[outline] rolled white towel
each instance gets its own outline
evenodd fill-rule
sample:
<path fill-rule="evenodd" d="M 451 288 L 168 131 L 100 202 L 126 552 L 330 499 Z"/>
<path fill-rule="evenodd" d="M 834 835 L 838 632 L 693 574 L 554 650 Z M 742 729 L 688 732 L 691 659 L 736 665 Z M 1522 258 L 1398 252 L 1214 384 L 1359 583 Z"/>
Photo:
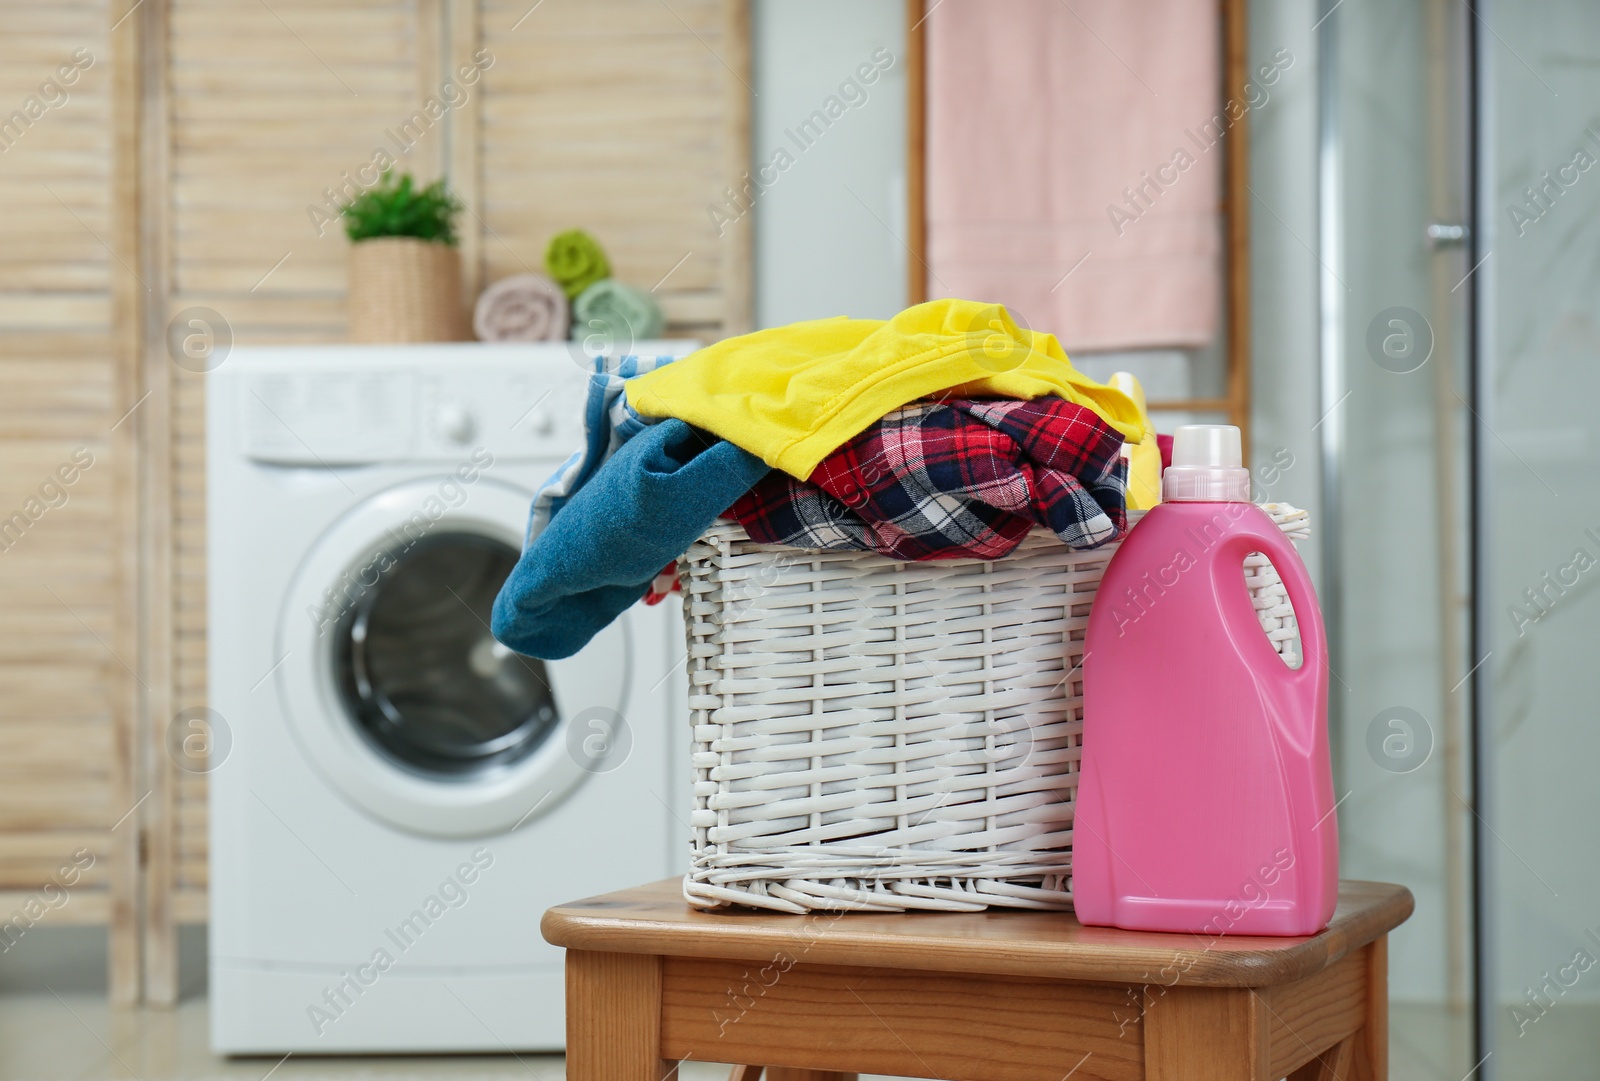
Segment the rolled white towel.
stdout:
<path fill-rule="evenodd" d="M 526 273 L 502 279 L 492 285 L 481 294 L 475 306 L 473 325 L 477 338 L 484 341 L 557 341 L 566 339 L 570 319 L 569 304 L 561 288 L 548 278 L 540 274 Z"/>

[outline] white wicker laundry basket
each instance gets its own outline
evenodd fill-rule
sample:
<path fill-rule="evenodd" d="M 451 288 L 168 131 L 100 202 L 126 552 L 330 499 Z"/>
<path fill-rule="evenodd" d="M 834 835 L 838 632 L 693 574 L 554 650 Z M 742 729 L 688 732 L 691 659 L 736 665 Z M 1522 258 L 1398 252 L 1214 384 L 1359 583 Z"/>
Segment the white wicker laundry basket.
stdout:
<path fill-rule="evenodd" d="M 1071 830 L 1083 731 L 1080 661 L 1090 605 L 1115 545 L 1077 553 L 1039 529 L 1006 559 L 901 563 L 870 553 L 804 550 L 754 543 L 738 525 L 717 523 L 685 554 L 679 568 L 685 599 L 694 778 L 693 861 L 683 890 L 698 908 L 736 904 L 796 913 L 818 910 L 975 910 L 989 907 L 1070 908 Z M 1246 564 L 1245 580 L 1265 630 L 1289 663 L 1297 665 L 1298 635 L 1285 590 L 1266 557 L 1255 555 Z M 1293 541 L 1308 533 L 1306 512 L 1271 503 L 1265 509 Z"/>

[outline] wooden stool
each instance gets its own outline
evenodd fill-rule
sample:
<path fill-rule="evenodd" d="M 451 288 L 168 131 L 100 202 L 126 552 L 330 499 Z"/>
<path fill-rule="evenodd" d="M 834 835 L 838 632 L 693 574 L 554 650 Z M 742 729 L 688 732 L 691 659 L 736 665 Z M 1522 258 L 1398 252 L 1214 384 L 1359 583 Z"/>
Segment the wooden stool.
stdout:
<path fill-rule="evenodd" d="M 768 1081 L 846 1081 L 855 1071 L 967 1081 L 1139 1081 L 1387 1081 L 1386 934 L 1410 915 L 1414 901 L 1403 886 L 1346 881 L 1330 928 L 1312 938 L 1213 938 L 1083 927 L 1071 914 L 996 910 L 967 914 L 777 914 L 692 910 L 675 879 L 552 908 L 542 919 L 543 937 L 566 950 L 568 1081 L 661 1081 L 675 1077 L 678 1060 L 765 1064 Z M 760 1069 L 736 1068 L 735 1078 L 755 1079 Z"/>

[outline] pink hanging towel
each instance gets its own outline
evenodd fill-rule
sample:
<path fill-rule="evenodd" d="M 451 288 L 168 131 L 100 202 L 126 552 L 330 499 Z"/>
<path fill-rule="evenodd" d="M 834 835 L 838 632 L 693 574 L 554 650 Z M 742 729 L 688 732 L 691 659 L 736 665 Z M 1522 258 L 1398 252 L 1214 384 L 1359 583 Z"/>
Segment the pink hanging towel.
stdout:
<path fill-rule="evenodd" d="M 1270 88 L 1254 84 L 1253 101 L 1224 104 L 1221 89 L 1219 8 L 1213 0 L 982 0 L 927 0 L 927 205 L 930 296 L 957 296 L 1002 303 L 1033 329 L 1052 331 L 1070 350 L 1204 346 L 1215 333 L 1220 302 L 1219 191 L 1229 118 L 1266 103 Z"/>

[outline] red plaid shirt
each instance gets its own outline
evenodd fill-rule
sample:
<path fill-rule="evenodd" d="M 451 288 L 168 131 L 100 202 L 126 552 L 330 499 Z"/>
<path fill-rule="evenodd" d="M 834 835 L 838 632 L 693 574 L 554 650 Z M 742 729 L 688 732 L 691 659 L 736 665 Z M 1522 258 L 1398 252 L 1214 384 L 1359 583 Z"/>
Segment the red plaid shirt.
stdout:
<path fill-rule="evenodd" d="M 775 469 L 727 512 L 757 541 L 803 547 L 871 550 L 904 561 L 974 557 L 993 560 L 1010 553 L 1036 524 L 1046 526 L 1071 548 L 1092 548 L 1118 537 L 1125 529 L 1126 466 L 1119 454 L 1123 438 L 1091 409 L 1049 396 L 1034 400 L 968 400 L 943 403 L 921 402 L 896 410 L 824 459 L 804 483 Z"/>

